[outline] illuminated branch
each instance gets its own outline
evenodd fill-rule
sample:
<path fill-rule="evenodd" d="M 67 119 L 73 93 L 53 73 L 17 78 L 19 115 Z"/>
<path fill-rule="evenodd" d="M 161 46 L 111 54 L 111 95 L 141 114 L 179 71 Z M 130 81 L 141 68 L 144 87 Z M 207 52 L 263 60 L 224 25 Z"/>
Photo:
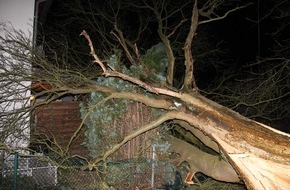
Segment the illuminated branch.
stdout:
<path fill-rule="evenodd" d="M 207 20 L 199 21 L 198 25 L 199 24 L 204 24 L 219 20 L 221 20 L 225 18 L 231 13 L 237 11 L 237 10 L 245 8 L 250 5 L 254 3 L 249 3 L 243 6 L 239 6 L 226 12 L 223 16 L 218 16 L 214 18 L 211 18 Z M 203 14 L 201 13 L 200 13 L 201 15 Z M 211 13 L 213 13 L 212 11 Z"/>
<path fill-rule="evenodd" d="M 125 39 L 121 30 L 118 29 L 116 25 L 115 26 L 115 30 L 118 32 L 119 36 L 112 31 L 110 33 L 117 38 L 117 39 L 123 48 L 128 59 L 132 65 L 136 65 L 136 64 L 129 50 L 125 41 Z"/>
<path fill-rule="evenodd" d="M 99 158 L 94 161 L 92 165 L 95 165 L 101 161 L 107 162 L 106 161 L 106 159 L 112 154 L 116 151 L 123 145 L 129 141 L 137 136 L 138 136 L 145 132 L 153 129 L 159 126 L 166 121 L 172 119 L 174 119 L 177 112 L 175 111 L 171 111 L 164 114 L 164 115 L 160 117 L 156 120 L 142 127 L 126 136 L 120 143 L 114 145 L 110 150 L 106 151 L 102 158 Z"/>
<path fill-rule="evenodd" d="M 193 89 L 197 89 L 195 82 L 194 75 L 194 61 L 191 48 L 192 46 L 193 37 L 196 35 L 196 31 L 198 26 L 198 17 L 199 19 L 197 4 L 197 0 L 196 0 L 193 7 L 191 21 L 190 29 L 184 45 L 185 63 L 186 68 L 185 71 L 185 77 L 184 81 L 183 88 L 185 91 L 190 91 Z"/>
<path fill-rule="evenodd" d="M 85 30 L 83 30 L 80 35 L 80 36 L 84 36 L 87 40 L 91 51 L 90 53 L 93 57 L 94 58 L 94 62 L 98 64 L 102 69 L 103 71 L 103 73 L 106 77 L 108 74 L 108 72 L 106 68 L 102 62 L 96 54 L 94 49 L 93 46 L 92 42 L 90 38 L 90 37 Z"/>

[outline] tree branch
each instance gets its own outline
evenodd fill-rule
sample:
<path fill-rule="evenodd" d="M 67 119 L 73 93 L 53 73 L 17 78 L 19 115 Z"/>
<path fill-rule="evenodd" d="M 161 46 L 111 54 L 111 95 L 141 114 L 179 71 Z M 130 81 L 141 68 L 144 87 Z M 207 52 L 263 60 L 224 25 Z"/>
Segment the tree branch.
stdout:
<path fill-rule="evenodd" d="M 197 5 L 197 0 L 195 0 L 195 2 L 192 11 L 191 23 L 189 32 L 185 42 L 184 48 L 183 46 L 185 57 L 185 67 L 186 65 L 185 72 L 185 77 L 183 87 L 182 89 L 186 91 L 190 91 L 193 89 L 197 89 L 194 76 L 194 61 L 191 50 L 193 38 L 196 34 L 196 32 L 198 25 L 198 19 L 199 17 Z"/>
<path fill-rule="evenodd" d="M 209 23 L 214 21 L 221 20 L 225 18 L 231 13 L 240 9 L 242 9 L 254 3 L 249 3 L 243 6 L 239 6 L 226 12 L 223 16 L 219 16 L 215 18 L 207 19 L 209 20 L 199 21 L 198 25 L 199 23 L 199 25 L 202 24 Z"/>
<path fill-rule="evenodd" d="M 171 119 L 175 118 L 177 111 L 171 111 L 164 114 L 164 115 L 160 117 L 156 120 L 142 127 L 126 136 L 120 143 L 114 145 L 110 150 L 106 151 L 102 157 L 95 160 L 92 165 L 95 165 L 101 161 L 106 162 L 106 159 L 112 154 L 116 151 L 122 146 L 129 141 L 145 132 L 153 129 L 159 126 L 166 121 Z"/>
<path fill-rule="evenodd" d="M 104 75 L 107 76 L 108 72 L 106 68 L 95 52 L 95 51 L 93 47 L 92 41 L 91 41 L 90 37 L 85 30 L 83 30 L 80 35 L 80 36 L 84 36 L 87 40 L 91 51 L 90 53 L 93 57 L 94 58 L 94 62 L 96 63 L 102 68 L 103 72 Z"/>

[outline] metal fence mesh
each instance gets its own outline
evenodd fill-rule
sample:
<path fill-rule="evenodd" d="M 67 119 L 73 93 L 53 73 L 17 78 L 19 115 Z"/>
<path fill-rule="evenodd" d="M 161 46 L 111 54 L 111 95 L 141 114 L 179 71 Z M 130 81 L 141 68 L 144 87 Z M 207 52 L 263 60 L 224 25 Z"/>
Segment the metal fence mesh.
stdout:
<path fill-rule="evenodd" d="M 33 156 L 18 156 L 18 154 L 13 154 L 15 155 L 2 156 L 1 164 L 0 167 L 1 171 L 0 180 L 0 190 L 10 190 L 14 189 L 21 190 L 44 190 L 48 189 L 57 190 L 92 189 L 96 189 L 98 178 L 99 180 L 97 173 L 93 171 L 82 171 L 73 167 L 68 167 L 60 168 L 55 165 L 48 159 L 44 156 L 35 157 Z"/>
<path fill-rule="evenodd" d="M 152 189 L 152 185 L 163 184 L 170 178 L 175 176 L 168 176 L 173 174 L 172 168 L 168 167 L 166 163 L 156 163 L 149 159 L 140 159 L 134 160 L 131 159 L 108 163 L 105 171 L 102 165 L 97 169 L 91 171 L 87 170 L 81 170 L 77 163 L 70 162 L 70 165 L 58 167 L 44 156 L 34 157 L 36 156 L 19 156 L 16 154 L 2 157 L 0 168 L 1 169 L 0 182 L 0 190 L 50 190 L 76 190 L 80 189 L 85 190 L 99 190 L 103 180 L 115 187 L 115 189 L 125 189 L 129 190 L 144 189 Z M 100 173 L 104 174 L 101 181 Z"/>
<path fill-rule="evenodd" d="M 17 188 L 18 189 L 22 189 L 29 188 L 27 189 L 35 188 L 39 189 L 40 188 L 49 188 L 55 186 L 57 183 L 57 167 L 46 160 L 45 161 L 45 157 L 18 156 L 18 154 L 13 154 L 15 155 L 10 155 L 3 157 L 1 171 L 2 175 L 1 176 L 1 185 L 0 189 L 9 189 L 9 190 Z"/>

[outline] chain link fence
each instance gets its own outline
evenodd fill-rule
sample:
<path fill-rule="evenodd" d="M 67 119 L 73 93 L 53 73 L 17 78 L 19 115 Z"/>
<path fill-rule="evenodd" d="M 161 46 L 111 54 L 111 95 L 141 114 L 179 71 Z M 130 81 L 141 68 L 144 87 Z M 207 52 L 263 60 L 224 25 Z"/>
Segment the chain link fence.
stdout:
<path fill-rule="evenodd" d="M 20 156 L 16 153 L 12 155 L 2 155 L 1 170 L 1 185 L 0 189 L 6 190 L 17 189 L 43 189 L 47 188 L 49 189 L 57 184 L 57 167 L 49 162 L 43 157 L 42 158 L 38 157 Z"/>
<path fill-rule="evenodd" d="M 99 179 L 95 172 L 86 171 L 82 171 L 73 167 L 60 168 L 55 165 L 48 159 L 44 156 L 20 156 L 16 153 L 11 155 L 6 155 L 2 154 L 1 158 L 2 156 L 0 167 L 1 171 L 0 182 L 0 190 L 55 190 L 94 189 L 96 189 L 96 184 Z"/>
<path fill-rule="evenodd" d="M 35 156 L 31 155 L 27 156 L 21 156 L 16 153 L 9 155 L 2 154 L 0 167 L 1 171 L 0 180 L 0 190 L 76 190 L 80 189 L 85 190 L 101 190 L 102 181 L 106 181 L 110 185 L 116 189 L 136 190 L 137 189 L 156 189 L 160 184 L 164 184 L 170 181 L 174 182 L 174 169 L 164 162 L 158 163 L 149 159 L 123 160 L 116 162 L 109 162 L 106 166 L 100 165 L 98 169 L 84 171 L 80 169 L 80 162 L 74 159 L 70 160 L 69 164 L 64 164 L 60 167 L 53 163 L 51 160 L 44 156 Z"/>

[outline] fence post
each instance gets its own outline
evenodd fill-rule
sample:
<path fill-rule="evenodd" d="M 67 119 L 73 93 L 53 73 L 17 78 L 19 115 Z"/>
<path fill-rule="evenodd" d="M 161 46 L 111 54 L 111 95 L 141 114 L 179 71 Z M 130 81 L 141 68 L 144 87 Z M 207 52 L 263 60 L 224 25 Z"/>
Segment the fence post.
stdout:
<path fill-rule="evenodd" d="M 155 144 L 153 144 L 152 147 L 152 164 L 151 168 L 152 166 L 151 170 L 152 168 L 151 177 L 151 184 L 152 190 L 154 188 L 155 184 L 155 159 L 156 155 L 155 148 Z"/>
<path fill-rule="evenodd" d="M 13 190 L 17 190 L 17 177 L 18 163 L 18 154 L 19 153 L 15 152 L 14 157 L 14 173 L 13 186 Z"/>

